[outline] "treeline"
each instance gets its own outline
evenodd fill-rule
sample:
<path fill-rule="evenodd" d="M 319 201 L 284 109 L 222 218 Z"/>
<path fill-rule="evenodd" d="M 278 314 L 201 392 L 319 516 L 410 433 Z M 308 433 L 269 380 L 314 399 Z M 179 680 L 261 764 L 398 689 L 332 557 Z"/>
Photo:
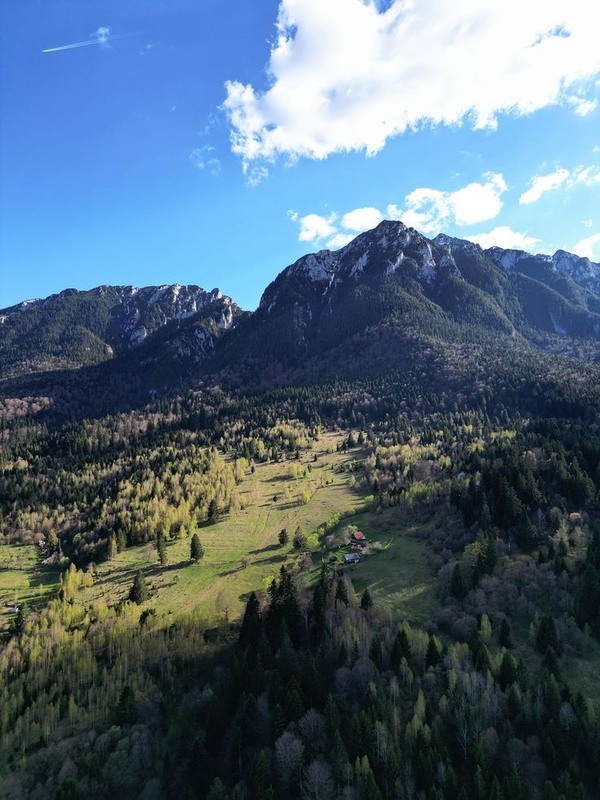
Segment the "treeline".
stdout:
<path fill-rule="evenodd" d="M 422 797 L 455 800 L 541 797 L 545 800 L 598 798 L 596 764 L 600 754 L 600 730 L 596 713 L 580 693 L 573 690 L 560 665 L 558 637 L 551 617 L 541 617 L 534 633 L 541 666 L 532 673 L 514 652 L 510 626 L 493 626 L 484 614 L 468 643 L 452 643 L 377 611 L 367 591 L 358 599 L 346 575 L 323 573 L 309 594 L 300 590 L 293 574 L 284 567 L 263 601 L 251 594 L 233 645 L 206 645 L 201 621 L 182 622 L 165 631 L 153 629 L 151 618 L 126 603 L 118 614 L 98 607 L 93 614 L 78 607 L 74 572 L 62 602 L 57 601 L 38 619 L 30 621 L 2 655 L 2 770 L 12 770 L 6 797 L 51 798 L 115 797 L 263 800 L 276 797 L 363 800 Z"/>

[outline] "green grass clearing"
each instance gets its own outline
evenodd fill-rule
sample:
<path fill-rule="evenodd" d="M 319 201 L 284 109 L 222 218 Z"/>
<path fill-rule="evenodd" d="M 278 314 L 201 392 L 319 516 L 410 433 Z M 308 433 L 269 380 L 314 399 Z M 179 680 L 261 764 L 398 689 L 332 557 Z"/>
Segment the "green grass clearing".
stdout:
<path fill-rule="evenodd" d="M 0 633 L 6 632 L 15 614 L 9 611 L 9 607 L 26 605 L 32 608 L 38 608 L 46 603 L 59 586 L 60 580 L 60 571 L 56 568 L 43 565 L 38 545 L 7 545 L 0 548 Z"/>
<path fill-rule="evenodd" d="M 421 623 L 431 618 L 439 610 L 439 602 L 436 595 L 436 576 L 428 563 L 426 537 L 428 532 L 438 521 L 437 516 L 421 517 L 401 507 L 385 509 L 382 513 L 364 512 L 342 521 L 334 533 L 338 534 L 350 523 L 366 534 L 368 543 L 381 542 L 381 551 L 366 555 L 360 554 L 360 563 L 345 567 L 358 595 L 367 587 L 375 603 L 380 607 L 396 611 L 411 622 Z M 326 559 L 333 553 L 340 564 L 344 553 L 355 552 L 348 547 L 340 547 L 327 551 Z"/>
<path fill-rule="evenodd" d="M 272 579 L 277 576 L 282 565 L 300 556 L 292 547 L 293 536 L 298 525 L 307 536 L 334 514 L 361 507 L 362 494 L 350 487 L 347 473 L 336 471 L 336 467 L 357 457 L 357 451 L 336 453 L 336 444 L 345 437 L 337 433 L 324 433 L 309 451 L 301 454 L 300 463 L 311 470 L 304 478 L 288 478 L 289 466 L 299 462 L 289 461 L 256 465 L 254 473 L 248 472 L 239 488 L 242 509 L 220 518 L 216 523 L 197 530 L 206 555 L 197 565 L 189 562 L 190 538 L 167 541 L 168 564 L 164 566 L 159 565 L 155 544 L 151 543 L 122 551 L 112 561 L 97 565 L 94 585 L 81 590 L 77 599 L 85 604 L 100 600 L 110 605 L 127 598 L 136 571 L 142 568 L 152 594 L 144 606 L 155 609 L 159 617 L 172 617 L 198 610 L 207 619 L 239 616 L 249 593 L 256 589 L 266 591 Z M 278 542 L 279 531 L 285 527 L 291 540 L 282 548 Z M 310 491 L 311 498 L 304 502 L 301 494 Z"/>

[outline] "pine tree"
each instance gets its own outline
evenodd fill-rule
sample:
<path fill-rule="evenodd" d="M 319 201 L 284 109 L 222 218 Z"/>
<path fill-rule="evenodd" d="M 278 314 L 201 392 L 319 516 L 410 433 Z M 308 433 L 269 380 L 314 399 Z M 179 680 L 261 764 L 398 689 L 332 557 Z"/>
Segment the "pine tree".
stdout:
<path fill-rule="evenodd" d="M 218 506 L 216 501 L 213 497 L 210 502 L 208 508 L 207 517 L 207 521 L 211 524 L 215 522 L 217 518 L 218 512 Z"/>
<path fill-rule="evenodd" d="M 344 580 L 339 578 L 336 585 L 335 601 L 343 602 L 347 607 L 349 603 L 349 600 L 347 588 Z"/>
<path fill-rule="evenodd" d="M 107 549 L 107 560 L 113 560 L 116 556 L 118 552 L 117 540 L 114 534 L 109 537 Z"/>
<path fill-rule="evenodd" d="M 145 579 L 141 570 L 138 570 L 135 576 L 132 588 L 130 589 L 129 599 L 139 605 L 144 602 L 149 598 L 149 591 Z"/>
<path fill-rule="evenodd" d="M 158 535 L 156 544 L 159 561 L 162 566 L 166 566 L 168 558 L 167 556 L 166 541 L 164 536 L 162 533 Z"/>
<path fill-rule="evenodd" d="M 364 611 L 368 611 L 373 605 L 373 601 L 367 587 L 362 594 L 360 602 L 361 607 Z"/>
<path fill-rule="evenodd" d="M 441 655 L 438 647 L 434 637 L 430 635 L 425 657 L 425 668 L 434 667 L 441 661 Z"/>
<path fill-rule="evenodd" d="M 278 537 L 279 545 L 284 546 L 288 543 L 289 539 L 289 534 L 286 528 L 284 528 L 279 532 Z"/>
<path fill-rule="evenodd" d="M 510 623 L 507 617 L 504 617 L 501 624 L 500 628 L 499 637 L 498 641 L 500 646 L 505 648 L 510 649 L 514 646 L 512 638 L 512 633 Z"/>
<path fill-rule="evenodd" d="M 200 541 L 198 534 L 194 533 L 191 539 L 190 544 L 190 559 L 196 563 L 202 559 L 204 555 L 204 550 Z"/>
<path fill-rule="evenodd" d="M 259 601 L 255 592 L 252 592 L 248 600 L 243 618 L 238 641 L 241 646 L 251 645 L 253 647 L 257 647 L 262 629 L 260 609 Z"/>
<path fill-rule="evenodd" d="M 458 599 L 463 599 L 466 593 L 460 565 L 457 561 L 455 565 L 452 573 L 450 589 L 452 595 Z"/>
<path fill-rule="evenodd" d="M 300 550 L 305 549 L 307 540 L 305 535 L 302 532 L 300 526 L 297 526 L 294 534 L 293 541 L 293 548 Z"/>
<path fill-rule="evenodd" d="M 408 637 L 404 628 L 401 628 L 398 632 L 393 643 L 391 653 L 391 658 L 393 663 L 397 668 L 400 664 L 403 657 L 408 661 L 411 656 L 411 649 Z"/>

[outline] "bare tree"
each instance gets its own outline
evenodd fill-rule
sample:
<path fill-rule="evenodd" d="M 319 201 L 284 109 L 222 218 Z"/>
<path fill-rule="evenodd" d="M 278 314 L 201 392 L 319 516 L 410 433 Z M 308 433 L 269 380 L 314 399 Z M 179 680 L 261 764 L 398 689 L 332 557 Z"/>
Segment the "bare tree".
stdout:
<path fill-rule="evenodd" d="M 279 783 L 284 790 L 300 780 L 304 751 L 304 746 L 300 739 L 286 731 L 279 738 L 275 743 L 275 766 Z"/>
<path fill-rule="evenodd" d="M 216 609 L 224 614 L 227 623 L 229 620 L 229 615 L 234 603 L 234 598 L 232 592 L 228 589 L 223 589 L 218 593 L 215 603 Z"/>
<path fill-rule="evenodd" d="M 334 795 L 334 785 L 332 771 L 328 763 L 321 758 L 317 758 L 304 770 L 303 796 L 308 800 L 331 800 Z"/>

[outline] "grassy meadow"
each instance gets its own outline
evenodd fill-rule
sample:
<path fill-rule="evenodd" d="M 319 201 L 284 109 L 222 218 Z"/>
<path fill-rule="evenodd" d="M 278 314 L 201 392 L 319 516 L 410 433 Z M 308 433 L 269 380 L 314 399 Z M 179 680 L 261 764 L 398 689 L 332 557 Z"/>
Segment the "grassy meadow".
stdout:
<path fill-rule="evenodd" d="M 155 543 L 128 548 L 111 560 L 96 566 L 93 585 L 80 589 L 78 600 L 86 604 L 100 601 L 110 604 L 127 599 L 136 571 L 142 569 L 152 596 L 143 606 L 154 609 L 158 617 L 169 618 L 196 611 L 205 619 L 237 618 L 250 592 L 256 589 L 266 591 L 283 564 L 300 556 L 291 543 L 298 526 L 308 540 L 308 547 L 318 550 L 319 544 L 315 532 L 318 526 L 336 514 L 346 513 L 363 505 L 363 494 L 350 486 L 348 473 L 339 469 L 344 463 L 357 458 L 357 452 L 337 452 L 336 447 L 343 437 L 339 434 L 325 433 L 297 460 L 256 465 L 253 472 L 249 470 L 239 488 L 241 508 L 219 518 L 215 523 L 197 529 L 205 555 L 198 564 L 190 562 L 190 537 L 167 541 L 167 565 L 159 564 Z M 287 529 L 290 541 L 283 547 L 278 543 L 278 536 L 283 527 Z M 292 471 L 307 473 L 301 477 L 292 477 Z"/>
<path fill-rule="evenodd" d="M 0 634 L 6 631 L 15 615 L 9 608 L 25 604 L 32 608 L 39 607 L 45 603 L 60 586 L 60 571 L 56 568 L 43 565 L 38 545 L 12 545 L 0 547 Z"/>
<path fill-rule="evenodd" d="M 428 563 L 425 540 L 428 528 L 438 523 L 436 517 L 418 518 L 410 510 L 388 509 L 376 514 L 365 505 L 364 493 L 355 488 L 345 465 L 362 457 L 361 449 L 337 452 L 342 433 L 324 432 L 310 450 L 302 452 L 299 460 L 260 464 L 247 472 L 239 488 L 240 508 L 197 530 L 205 553 L 200 563 L 191 563 L 189 537 L 167 541 L 167 564 L 160 565 L 155 542 L 125 549 L 109 561 L 93 566 L 94 581 L 79 590 L 76 601 L 86 605 L 99 602 L 111 605 L 127 599 L 136 571 L 142 570 L 151 593 L 143 608 L 154 609 L 158 619 L 169 620 L 195 611 L 208 621 L 238 617 L 251 590 L 267 590 L 272 579 L 277 576 L 282 564 L 302 557 L 292 544 L 297 528 L 307 537 L 307 548 L 312 551 L 313 568 L 306 564 L 309 583 L 317 576 L 322 559 L 335 555 L 338 563 L 350 548 L 323 545 L 316 534 L 317 528 L 339 514 L 344 516 L 332 533 L 338 539 L 348 523 L 359 527 L 380 550 L 361 557 L 361 562 L 346 568 L 359 594 L 367 586 L 378 606 L 397 610 L 411 622 L 422 622 L 436 613 L 435 576 Z M 8 605 L 26 603 L 32 607 L 44 602 L 60 586 L 60 572 L 43 566 L 36 546 L 7 546 L 0 549 L 0 575 L 1 625 L 9 626 Z M 284 547 L 279 544 L 278 534 L 285 527 L 290 539 Z"/>

